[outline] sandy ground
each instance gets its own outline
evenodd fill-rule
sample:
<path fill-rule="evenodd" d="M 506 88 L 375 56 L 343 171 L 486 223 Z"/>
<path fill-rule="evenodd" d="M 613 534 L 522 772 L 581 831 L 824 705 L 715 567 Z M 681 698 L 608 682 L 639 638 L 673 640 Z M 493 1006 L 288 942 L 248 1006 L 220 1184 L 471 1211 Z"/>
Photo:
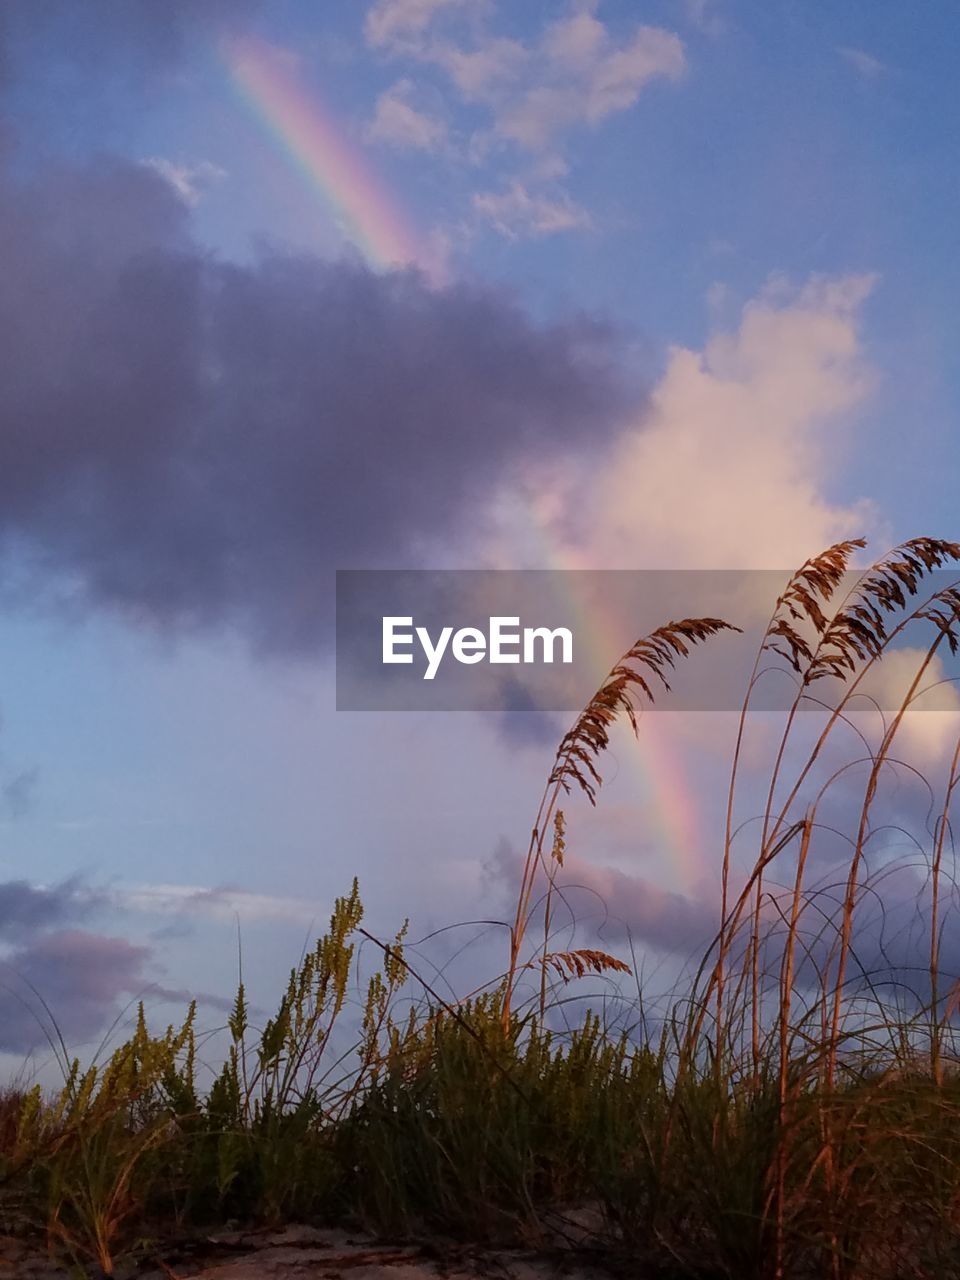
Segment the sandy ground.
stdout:
<path fill-rule="evenodd" d="M 548 1255 L 515 1251 L 485 1251 L 465 1248 L 383 1244 L 343 1231 L 291 1226 L 277 1233 L 220 1233 L 139 1265 L 117 1265 L 116 1280 L 288 1280 L 538 1280 L 607 1280 L 608 1273 L 578 1261 L 569 1254 Z M 0 1242 L 0 1280 L 7 1276 L 22 1280 L 62 1280 L 77 1273 L 50 1264 L 50 1260 L 14 1241 Z M 100 1280 L 101 1273 L 92 1267 L 87 1274 Z"/>

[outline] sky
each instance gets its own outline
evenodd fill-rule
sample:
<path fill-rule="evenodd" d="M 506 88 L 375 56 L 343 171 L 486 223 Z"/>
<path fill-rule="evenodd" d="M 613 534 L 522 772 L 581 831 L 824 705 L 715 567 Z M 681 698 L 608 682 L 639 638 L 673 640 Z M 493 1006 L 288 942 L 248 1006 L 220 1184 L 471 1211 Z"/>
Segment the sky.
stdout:
<path fill-rule="evenodd" d="M 955 538 L 960 378 L 954 319 L 960 272 L 954 241 L 960 174 L 955 138 L 960 17 L 946 0 L 915 8 L 889 0 L 565 0 L 517 5 L 491 0 L 164 0 L 6 0 L 0 7 L 0 647 L 0 937 L 5 965 L 0 1053 L 11 1070 L 42 1040 L 33 990 L 46 998 L 71 1042 L 86 1051 L 141 993 L 165 1016 L 192 994 L 215 1023 L 237 977 L 237 929 L 256 998 L 266 1001 L 357 874 L 372 927 L 388 934 L 409 914 L 415 936 L 452 921 L 506 916 L 515 866 L 551 757 L 554 728 L 475 713 L 336 712 L 332 631 L 334 571 L 369 567 L 788 569 L 839 538 L 867 536 L 875 552 L 916 533 Z M 648 717 L 636 742 L 617 737 L 599 810 L 570 816 L 584 914 L 613 940 L 631 935 L 654 966 L 710 937 L 715 912 L 717 763 L 730 746 L 730 719 L 690 715 Z M 935 764 L 945 740 L 926 729 L 917 741 Z"/>

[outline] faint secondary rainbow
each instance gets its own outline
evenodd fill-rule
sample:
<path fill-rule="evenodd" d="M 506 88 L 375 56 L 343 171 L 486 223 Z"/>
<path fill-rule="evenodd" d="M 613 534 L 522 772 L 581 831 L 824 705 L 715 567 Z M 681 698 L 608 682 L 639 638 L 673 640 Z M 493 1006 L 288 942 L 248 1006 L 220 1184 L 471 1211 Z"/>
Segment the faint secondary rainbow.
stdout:
<path fill-rule="evenodd" d="M 429 258 L 394 199 L 389 195 L 359 149 L 345 136 L 343 129 L 313 89 L 308 91 L 298 80 L 289 53 L 250 37 L 225 41 L 221 49 L 234 86 L 259 123 L 336 216 L 340 228 L 374 265 L 383 268 L 414 263 L 429 267 Z"/>

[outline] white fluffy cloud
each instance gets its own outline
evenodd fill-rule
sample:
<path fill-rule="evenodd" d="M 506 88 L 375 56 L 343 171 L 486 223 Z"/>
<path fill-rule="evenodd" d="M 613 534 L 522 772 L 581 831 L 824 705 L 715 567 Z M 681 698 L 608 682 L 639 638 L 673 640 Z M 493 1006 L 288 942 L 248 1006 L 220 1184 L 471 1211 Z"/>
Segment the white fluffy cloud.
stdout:
<path fill-rule="evenodd" d="M 654 78 L 678 79 L 686 69 L 682 41 L 673 33 L 651 26 L 638 26 L 628 40 L 618 43 L 597 16 L 595 3 L 580 5 L 570 16 L 551 25 L 543 35 L 537 62 L 539 76 L 498 106 L 494 128 L 499 135 L 535 152 L 548 148 L 566 130 L 579 124 L 595 126 L 607 117 L 634 107 L 644 87 Z"/>
<path fill-rule="evenodd" d="M 153 156 L 143 162 L 160 175 L 173 188 L 184 203 L 191 207 L 196 206 L 201 200 L 205 190 L 211 184 L 222 180 L 227 176 L 226 171 L 209 161 L 202 160 L 194 164 L 177 162 L 165 157 Z"/>
<path fill-rule="evenodd" d="M 515 181 L 502 192 L 479 192 L 473 197 L 474 210 L 506 238 L 513 239 L 528 235 L 541 236 L 572 230 L 589 228 L 593 223 L 588 211 L 575 204 L 564 192 L 553 197 L 542 193 L 532 192 L 521 182 Z"/>
<path fill-rule="evenodd" d="M 859 340 L 859 311 L 874 282 L 863 276 L 830 280 L 816 277 L 798 291 L 776 281 L 745 306 L 735 331 L 714 333 L 701 351 L 673 348 L 644 420 L 624 436 L 612 456 L 569 496 L 579 510 L 574 529 L 589 561 L 607 566 L 790 568 L 838 539 L 869 532 L 877 520 L 868 504 L 839 505 L 825 495 L 845 460 L 845 433 L 875 381 Z"/>
<path fill-rule="evenodd" d="M 439 70 L 462 102 L 485 113 L 486 119 L 470 134 L 463 152 L 474 162 L 483 162 L 504 151 L 521 153 L 528 171 L 500 193 L 480 192 L 475 209 L 505 235 L 537 234 L 588 226 L 592 219 L 567 196 L 542 187 L 567 170 L 566 139 L 578 130 L 597 128 L 605 119 L 633 108 L 647 84 L 657 79 L 676 80 L 686 71 L 684 46 L 675 32 L 639 23 L 617 33 L 598 16 L 599 0 L 574 0 L 565 13 L 527 40 L 501 34 L 491 28 L 492 5 L 465 4 L 463 0 L 377 0 L 367 15 L 365 31 L 368 44 L 387 56 Z M 381 96 L 369 135 L 395 144 L 436 150 L 448 143 L 441 124 L 412 107 L 410 80 Z"/>
<path fill-rule="evenodd" d="M 415 90 L 414 82 L 403 78 L 380 95 L 377 101 L 374 117 L 367 129 L 367 136 L 373 140 L 386 143 L 402 149 L 413 149 L 431 152 L 442 150 L 448 143 L 448 130 L 445 122 L 417 108 L 412 101 Z"/>
<path fill-rule="evenodd" d="M 889 724 L 899 708 L 909 696 L 910 702 L 898 730 L 893 754 L 922 769 L 928 768 L 944 760 L 953 751 L 960 728 L 960 695 L 955 684 L 948 680 L 942 657 L 938 654 L 928 664 L 915 691 L 909 694 L 924 663 L 927 649 L 907 646 L 888 651 L 864 679 L 860 687 L 866 697 L 874 699 L 883 710 L 885 723 Z M 869 708 L 860 708 L 860 719 L 877 721 L 876 714 L 871 715 Z"/>
<path fill-rule="evenodd" d="M 567 15 L 551 23 L 530 43 L 499 35 L 474 22 L 462 40 L 435 34 L 434 19 L 454 8 L 457 0 L 382 0 L 368 13 L 366 36 L 372 46 L 440 68 L 467 102 L 485 106 L 490 113 L 492 135 L 538 153 L 555 145 L 566 131 L 578 125 L 595 126 L 608 116 L 632 108 L 644 87 L 655 78 L 677 79 L 685 69 L 684 45 L 676 34 L 660 28 L 640 24 L 618 39 L 597 15 L 598 0 L 577 0 Z"/>
<path fill-rule="evenodd" d="M 464 0 L 376 0 L 369 10 L 365 22 L 365 34 L 368 41 L 374 47 L 395 47 L 422 35 L 440 11 L 452 9 Z"/>
<path fill-rule="evenodd" d="M 575 465 L 549 458 L 528 471 L 498 500 L 494 535 L 486 549 L 487 562 L 500 566 L 790 570 L 837 540 L 866 534 L 875 553 L 885 551 L 889 537 L 869 502 L 836 502 L 827 495 L 851 458 L 856 417 L 867 404 L 876 377 L 861 347 L 860 314 L 874 281 L 866 276 L 814 280 L 796 289 L 776 280 L 744 306 L 738 321 L 729 331 L 717 329 L 700 350 L 675 347 L 636 424 L 591 462 L 580 457 Z M 720 613 L 743 624 L 768 617 L 775 596 L 769 578 L 757 577 L 755 599 L 752 585 Z M 702 744 L 710 733 L 701 716 L 692 737 Z M 934 711 L 915 716 L 932 733 Z M 727 749 L 727 727 L 717 720 L 718 741 Z"/>
<path fill-rule="evenodd" d="M 829 496 L 850 473 L 858 415 L 868 406 L 876 380 L 861 339 L 861 316 L 874 282 L 868 276 L 813 279 L 797 288 L 776 280 L 745 305 L 734 325 L 714 331 L 700 349 L 673 348 L 643 414 L 606 455 L 567 472 L 558 462 L 529 474 L 502 506 L 500 549 L 491 551 L 491 562 L 510 565 L 513 549 L 522 547 L 523 563 L 613 568 L 765 568 L 789 570 L 838 539 L 866 534 L 873 554 L 883 554 L 890 540 L 871 505 Z M 702 857 L 703 879 L 683 886 L 684 894 L 663 891 L 676 853 L 658 832 L 656 803 L 669 805 L 670 795 L 655 777 L 652 805 L 637 804 L 635 861 L 660 848 L 667 862 L 650 877 L 634 874 L 625 843 L 603 829 L 592 842 L 589 866 L 568 859 L 568 883 L 584 886 L 610 905 L 604 936 L 615 940 L 624 927 L 658 947 L 693 951 L 717 920 L 717 832 L 723 829 L 727 763 L 738 725 L 733 714 L 646 716 L 641 723 L 641 767 L 658 758 L 661 735 L 676 739 L 684 803 L 697 813 L 705 841 L 678 843 L 688 863 Z M 926 693 L 904 719 L 894 753 L 928 777 L 942 803 L 942 784 L 960 724 L 960 695 L 951 683 Z M 772 758 L 779 740 L 780 718 L 758 716 L 748 729 L 736 813 L 739 822 L 762 812 Z M 917 671 L 920 649 L 891 650 L 865 686 L 891 717 Z M 894 806 L 894 820 L 922 834 L 928 797 L 906 772 L 885 774 L 884 804 Z M 768 616 L 773 603 L 768 580 L 758 581 L 763 594 L 720 612 L 741 624 Z M 839 827 L 860 810 L 862 770 L 835 794 Z M 757 827 L 747 824 L 735 847 L 737 865 L 753 863 Z M 856 725 L 876 744 L 883 729 L 878 713 L 865 702 Z M 613 788 L 630 759 L 627 745 L 604 760 Z M 837 764 L 863 753 L 860 742 L 837 734 Z M 818 845 L 818 862 L 825 867 L 838 854 L 827 835 Z M 802 745 L 821 723 L 813 716 L 793 730 Z M 933 686 L 945 676 L 939 659 L 927 671 L 924 684 Z"/>

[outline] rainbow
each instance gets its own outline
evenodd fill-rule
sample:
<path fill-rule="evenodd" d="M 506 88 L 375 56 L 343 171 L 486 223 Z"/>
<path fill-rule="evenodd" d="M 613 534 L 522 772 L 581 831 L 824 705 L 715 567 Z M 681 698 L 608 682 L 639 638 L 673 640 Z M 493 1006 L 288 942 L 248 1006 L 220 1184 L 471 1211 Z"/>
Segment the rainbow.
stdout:
<path fill-rule="evenodd" d="M 371 264 L 380 268 L 417 264 L 430 269 L 430 259 L 393 198 L 385 190 L 359 150 L 349 141 L 339 123 L 311 88 L 309 92 L 297 81 L 290 53 L 250 36 L 223 41 L 222 54 L 238 94 L 260 124 L 329 207 L 345 237 L 357 245 Z"/>
<path fill-rule="evenodd" d="M 226 41 L 221 50 L 233 84 L 248 109 L 332 211 L 345 237 L 357 245 L 372 264 L 380 269 L 416 263 L 437 281 L 441 278 L 435 259 L 421 244 L 394 199 L 387 193 L 360 151 L 346 137 L 341 126 L 313 89 L 308 92 L 297 79 L 290 53 L 258 39 L 248 37 Z M 641 797 L 651 834 L 664 852 L 683 889 L 694 890 L 704 875 L 703 848 L 695 805 L 680 753 L 660 717 L 643 717 L 633 758 L 637 763 Z M 615 658 L 622 640 L 619 630 L 599 617 L 595 603 L 588 612 L 572 599 L 577 615 L 577 635 L 585 637 L 595 659 L 605 667 Z M 528 530 L 546 567 L 559 570 L 579 567 L 554 546 L 548 532 L 550 521 L 536 514 L 533 502 L 527 510 Z"/>
<path fill-rule="evenodd" d="M 643 818 L 649 825 L 645 833 L 666 857 L 669 869 L 677 879 L 679 888 L 688 893 L 696 890 L 704 876 L 704 853 L 697 808 L 678 745 L 669 731 L 664 716 L 647 714 L 640 717 L 635 742 L 627 760 L 635 767 Z M 591 657 L 601 670 L 611 668 L 623 647 L 623 631 L 612 616 L 606 620 L 596 600 L 592 602 L 588 613 L 571 595 L 570 599 L 576 615 L 576 633 L 587 646 Z"/>
<path fill-rule="evenodd" d="M 681 750 L 662 715 L 645 715 L 640 718 L 634 749 L 628 757 L 635 770 L 647 835 L 663 854 L 680 890 L 695 894 L 709 876 L 696 796 L 690 784 Z M 623 628 L 611 611 L 605 617 L 602 602 L 591 600 L 588 608 L 572 587 L 565 596 L 576 635 L 599 670 L 608 670 L 623 649 Z M 539 566 L 558 571 L 557 583 L 574 582 L 574 576 L 566 577 L 562 571 L 588 568 L 560 547 L 551 532 L 552 521 L 536 498 L 528 495 L 517 514 Z"/>

